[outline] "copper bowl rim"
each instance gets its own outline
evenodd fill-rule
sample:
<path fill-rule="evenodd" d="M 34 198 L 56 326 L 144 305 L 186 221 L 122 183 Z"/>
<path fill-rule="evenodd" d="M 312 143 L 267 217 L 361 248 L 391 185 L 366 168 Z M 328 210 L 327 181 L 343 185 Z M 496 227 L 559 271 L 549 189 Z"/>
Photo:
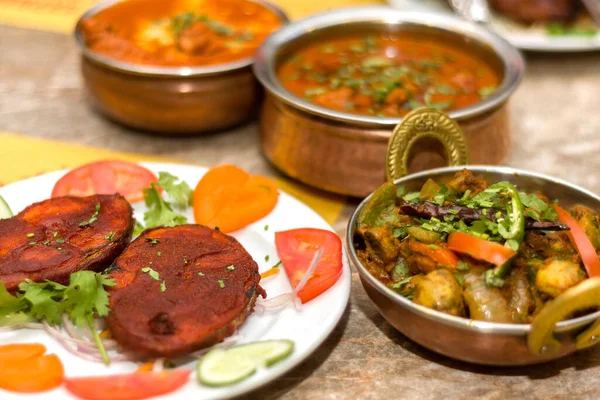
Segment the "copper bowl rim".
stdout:
<path fill-rule="evenodd" d="M 449 315 L 412 302 L 389 288 L 369 273 L 359 260 L 353 245 L 353 238 L 358 215 L 372 194 L 362 201 L 351 216 L 346 230 L 346 244 L 348 256 L 356 268 L 362 280 L 366 280 L 370 285 L 397 305 L 421 317 L 438 322 L 445 325 L 478 333 L 518 335 L 527 335 L 531 330 L 531 324 L 520 324 L 500 323 L 480 321 Z M 542 180 L 577 191 L 584 196 L 590 198 L 600 206 L 600 197 L 590 191 L 561 179 L 546 175 L 529 171 L 507 167 L 500 167 L 481 165 L 467 165 L 468 169 L 473 172 L 487 172 L 507 174 L 516 174 L 522 177 Z M 590 314 L 556 323 L 555 333 L 567 332 L 587 325 L 600 318 L 600 310 Z M 434 173 L 452 173 L 462 170 L 466 166 L 454 166 L 432 169 L 412 174 L 393 181 L 396 185 L 408 182 L 414 179 L 425 178 Z"/>
<path fill-rule="evenodd" d="M 400 10 L 383 6 L 374 7 L 352 7 L 316 14 L 285 26 L 267 38 L 258 49 L 253 67 L 255 75 L 268 92 L 292 107 L 327 119 L 365 126 L 379 125 L 388 127 L 399 124 L 401 118 L 367 116 L 341 112 L 316 105 L 293 94 L 283 87 L 276 75 L 275 68 L 279 51 L 289 44 L 315 34 L 318 31 L 336 26 L 368 24 L 396 25 L 405 24 L 431 28 L 452 35 L 464 36 L 479 43 L 484 47 L 488 47 L 498 56 L 504 67 L 504 77 L 497 89 L 491 96 L 471 106 L 447 113 L 451 118 L 461 120 L 482 114 L 500 106 L 517 88 L 525 73 L 525 62 L 521 53 L 507 41 L 484 27 L 455 16 L 436 13 L 426 13 Z"/>
<path fill-rule="evenodd" d="M 211 76 L 225 74 L 246 68 L 252 65 L 254 61 L 254 57 L 250 57 L 228 63 L 211 66 L 203 66 L 195 67 L 191 66 L 181 67 L 170 67 L 150 66 L 126 62 L 94 52 L 87 47 L 81 31 L 81 25 L 83 21 L 99 12 L 116 4 L 128 0 L 106 0 L 95 5 L 90 8 L 81 16 L 76 25 L 73 33 L 78 44 L 84 56 L 108 68 L 129 74 L 151 76 L 176 77 Z M 266 7 L 280 18 L 283 27 L 289 23 L 289 19 L 283 10 L 278 6 L 266 0 L 248 0 Z"/>

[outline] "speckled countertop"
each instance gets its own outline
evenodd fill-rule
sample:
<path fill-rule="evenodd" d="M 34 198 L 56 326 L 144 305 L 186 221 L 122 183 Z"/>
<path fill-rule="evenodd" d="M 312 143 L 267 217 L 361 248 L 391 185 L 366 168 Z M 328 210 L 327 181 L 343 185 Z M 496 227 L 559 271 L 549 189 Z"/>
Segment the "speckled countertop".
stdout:
<path fill-rule="evenodd" d="M 442 399 L 596 399 L 600 398 L 600 347 L 545 365 L 523 368 L 490 368 L 456 362 L 427 351 L 395 331 L 374 309 L 354 273 L 351 301 L 338 327 L 321 347 L 302 364 L 279 380 L 245 398 L 270 399 L 395 399 L 399 398 Z M 0 130 L 118 150 L 155 154 L 205 164 L 233 162 L 255 173 L 274 175 L 278 173 L 261 156 L 257 141 L 257 127 L 254 123 L 226 132 L 195 138 L 170 138 L 149 136 L 120 127 L 100 117 L 87 106 L 79 74 L 78 51 L 70 36 L 5 27 L 0 26 Z M 560 55 L 527 55 L 528 69 L 526 78 L 512 99 L 510 106 L 515 135 L 509 165 L 554 175 L 566 179 L 596 192 L 600 190 L 600 53 Z M 342 235 L 348 217 L 357 203 L 350 203 L 334 227 Z"/>

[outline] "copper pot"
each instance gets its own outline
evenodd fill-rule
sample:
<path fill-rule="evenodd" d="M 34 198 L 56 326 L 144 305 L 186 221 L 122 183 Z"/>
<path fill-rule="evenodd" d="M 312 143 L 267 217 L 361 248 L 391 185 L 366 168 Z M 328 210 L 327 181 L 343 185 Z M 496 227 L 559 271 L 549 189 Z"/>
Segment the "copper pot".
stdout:
<path fill-rule="evenodd" d="M 507 158 L 510 142 L 510 128 L 506 101 L 517 87 L 524 74 L 524 61 L 518 50 L 504 40 L 483 27 L 453 16 L 410 12 L 384 7 L 365 7 L 338 10 L 321 14 L 290 24 L 269 37 L 258 50 L 254 67 L 255 74 L 268 93 L 261 113 L 260 128 L 262 148 L 267 158 L 286 174 L 315 187 L 342 194 L 364 197 L 384 182 L 385 176 L 384 160 L 391 131 L 402 119 L 364 116 L 330 110 L 311 103 L 288 92 L 277 79 L 275 71 L 279 61 L 299 47 L 322 37 L 359 30 L 404 32 L 422 35 L 466 47 L 471 52 L 489 61 L 504 79 L 493 95 L 472 106 L 449 113 L 466 133 L 470 158 L 473 163 L 500 164 Z M 439 146 L 434 142 L 425 140 L 418 145 L 411 159 L 410 170 L 419 170 L 444 165 L 444 160 L 439 154 Z"/>
<path fill-rule="evenodd" d="M 221 65 L 202 67 L 166 67 L 146 66 L 124 62 L 95 53 L 87 48 L 81 30 L 81 21 L 120 1 L 110 0 L 90 8 L 80 19 L 75 29 L 75 37 L 82 50 L 81 66 L 84 82 L 93 105 L 101 112 L 112 119 L 134 128 L 166 134 L 190 135 L 210 131 L 227 129 L 244 122 L 255 116 L 262 97 L 262 92 L 252 72 L 253 59 L 249 58 Z M 281 9 L 264 0 L 252 0 L 265 6 L 278 15 L 283 23 L 287 23 L 288 19 Z"/>
<path fill-rule="evenodd" d="M 532 324 L 515 324 L 484 322 L 453 316 L 416 304 L 389 288 L 369 273 L 357 257 L 353 240 L 357 226 L 358 215 L 369 199 L 370 195 L 358 207 L 349 221 L 347 232 L 347 246 L 349 258 L 356 268 L 366 292 L 381 315 L 398 330 L 412 340 L 434 351 L 455 359 L 480 364 L 510 366 L 534 364 L 558 358 L 600 342 L 600 310 L 577 318 L 567 319 L 575 312 L 600 307 L 600 278 L 590 278 L 568 290 L 547 304 L 535 318 Z M 397 128 L 389 144 L 386 160 L 387 174 L 401 191 L 405 193 L 419 190 L 429 177 L 439 182 L 449 181 L 464 165 L 434 169 L 405 176 L 407 155 L 401 144 L 412 135 L 427 135 L 436 136 L 447 145 L 450 158 L 460 159 L 464 150 L 463 137 L 458 127 L 444 116 L 430 110 L 422 110 L 407 116 L 404 127 Z M 549 197 L 569 206 L 580 204 L 599 212 L 600 208 L 600 197 L 584 189 L 553 177 L 513 168 L 480 165 L 467 167 L 474 173 L 490 181 L 509 181 L 526 191 L 540 191 Z"/>

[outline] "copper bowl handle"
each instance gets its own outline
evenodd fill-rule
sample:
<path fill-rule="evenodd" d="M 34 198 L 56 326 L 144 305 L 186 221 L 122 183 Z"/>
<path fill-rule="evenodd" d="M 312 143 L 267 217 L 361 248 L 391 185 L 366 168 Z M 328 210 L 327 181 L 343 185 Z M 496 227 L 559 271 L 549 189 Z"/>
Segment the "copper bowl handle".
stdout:
<path fill-rule="evenodd" d="M 569 289 L 546 305 L 542 310 L 535 318 L 531 326 L 531 330 L 527 338 L 529 350 L 534 354 L 542 356 L 551 356 L 559 351 L 561 344 L 553 335 L 556 323 L 571 316 L 576 311 L 582 311 L 596 307 L 600 307 L 600 277 L 588 279 Z M 576 336 L 575 341 L 575 345 L 577 349 L 582 349 L 597 344 L 600 340 L 600 319 L 598 319 L 587 329 Z"/>
<path fill-rule="evenodd" d="M 468 163 L 467 140 L 462 130 L 454 120 L 444 113 L 432 108 L 419 108 L 407 114 L 394 129 L 388 143 L 386 163 L 386 176 L 388 180 L 396 180 L 408 174 L 409 157 L 413 146 L 421 139 L 428 137 L 436 139 L 443 145 L 449 166 L 464 165 Z"/>

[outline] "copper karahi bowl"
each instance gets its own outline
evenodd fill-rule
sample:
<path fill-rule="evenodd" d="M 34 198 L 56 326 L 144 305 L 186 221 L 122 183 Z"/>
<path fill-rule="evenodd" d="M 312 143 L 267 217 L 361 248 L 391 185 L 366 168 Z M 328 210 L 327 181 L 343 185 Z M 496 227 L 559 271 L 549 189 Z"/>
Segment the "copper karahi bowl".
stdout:
<path fill-rule="evenodd" d="M 82 76 L 92 103 L 101 113 L 114 120 L 134 128 L 164 134 L 191 135 L 209 131 L 223 130 L 243 123 L 256 115 L 262 98 L 262 91 L 252 72 L 253 57 L 219 65 L 200 67 L 171 67 L 149 66 L 124 62 L 95 53 L 87 48 L 81 29 L 82 21 L 123 0 L 110 0 L 95 5 L 83 14 L 76 26 L 74 34 L 82 52 L 81 65 Z M 263 5 L 278 15 L 284 25 L 288 22 L 288 18 L 281 9 L 264 0 L 251 0 Z"/>
<path fill-rule="evenodd" d="M 267 93 L 261 114 L 260 131 L 263 152 L 272 163 L 288 175 L 312 186 L 329 191 L 363 198 L 385 181 L 384 157 L 392 129 L 402 120 L 398 118 L 367 116 L 335 111 L 311 103 L 287 91 L 276 76 L 276 69 L 282 59 L 306 43 L 348 32 L 367 30 L 377 32 L 404 32 L 421 35 L 462 47 L 490 63 L 503 79 L 494 94 L 476 104 L 449 113 L 466 133 L 470 158 L 473 163 L 502 164 L 508 155 L 510 143 L 510 130 L 507 106 L 507 100 L 520 83 L 525 69 L 523 57 L 513 46 L 484 27 L 453 16 L 403 11 L 386 7 L 362 7 L 338 10 L 316 15 L 288 25 L 272 35 L 263 42 L 255 58 L 254 71 Z M 416 170 L 444 165 L 435 147 L 428 143 L 420 143 L 410 170 Z"/>
<path fill-rule="evenodd" d="M 386 320 L 405 336 L 431 350 L 455 359 L 478 364 L 512 366 L 541 363 L 567 355 L 600 342 L 600 310 L 568 320 L 574 312 L 597 309 L 600 305 L 600 278 L 590 278 L 571 288 L 547 304 L 530 324 L 491 323 L 453 316 L 416 304 L 389 288 L 368 272 L 357 256 L 354 242 L 358 216 L 369 199 L 370 195 L 358 207 L 350 219 L 347 230 L 347 246 L 349 258 L 357 270 L 362 284 L 375 307 Z M 559 179 L 537 173 L 505 167 L 469 165 L 469 170 L 489 181 L 509 181 L 525 191 L 541 191 L 550 198 L 557 199 L 567 206 L 579 204 L 600 212 L 600 197 L 584 189 Z M 455 173 L 466 166 L 445 167 L 402 176 L 406 168 L 406 156 L 393 152 L 403 129 L 396 129 L 389 146 L 390 152 L 386 160 L 388 175 L 399 189 L 405 192 L 418 191 L 428 178 L 444 183 L 452 179 Z M 430 110 L 415 113 L 418 118 L 435 120 L 436 113 Z M 433 137 L 439 133 L 430 132 Z M 462 146 L 458 142 L 456 150 Z"/>

